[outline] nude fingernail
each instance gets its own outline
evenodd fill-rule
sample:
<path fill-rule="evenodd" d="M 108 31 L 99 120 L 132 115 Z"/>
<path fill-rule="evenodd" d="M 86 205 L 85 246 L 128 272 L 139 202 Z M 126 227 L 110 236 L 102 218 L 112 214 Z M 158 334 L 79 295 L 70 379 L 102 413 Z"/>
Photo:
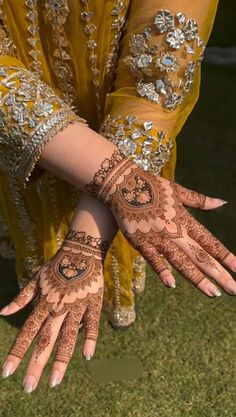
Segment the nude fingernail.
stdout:
<path fill-rule="evenodd" d="M 50 387 L 54 387 L 58 385 L 60 382 L 61 375 L 59 371 L 53 371 L 52 375 L 51 375 L 49 383 Z"/>
<path fill-rule="evenodd" d="M 228 201 L 222 200 L 222 205 L 228 204 Z"/>
<path fill-rule="evenodd" d="M 232 267 L 232 269 L 235 273 L 236 271 L 236 262 L 233 262 Z"/>
<path fill-rule="evenodd" d="M 174 288 L 176 288 L 176 284 L 177 283 L 173 282 L 169 284 L 169 287 Z"/>
<path fill-rule="evenodd" d="M 35 377 L 31 376 L 26 376 L 28 377 L 25 377 L 23 384 L 25 392 L 30 393 L 35 389 L 36 385 L 36 381 Z"/>
<path fill-rule="evenodd" d="M 91 359 L 93 355 L 92 354 L 90 355 L 85 355 L 86 360 L 90 360 Z"/>
<path fill-rule="evenodd" d="M 218 297 L 221 296 L 221 292 L 217 289 L 215 290 L 214 290 L 213 294 Z"/>
<path fill-rule="evenodd" d="M 9 307 L 8 305 L 6 306 L 2 309 L 0 310 L 0 314 L 4 314 L 8 311 Z"/>
<path fill-rule="evenodd" d="M 10 376 L 13 371 L 13 365 L 14 367 L 13 363 L 9 362 L 5 364 L 4 364 L 2 372 L 2 377 L 4 378 L 8 378 L 6 377 Z"/>

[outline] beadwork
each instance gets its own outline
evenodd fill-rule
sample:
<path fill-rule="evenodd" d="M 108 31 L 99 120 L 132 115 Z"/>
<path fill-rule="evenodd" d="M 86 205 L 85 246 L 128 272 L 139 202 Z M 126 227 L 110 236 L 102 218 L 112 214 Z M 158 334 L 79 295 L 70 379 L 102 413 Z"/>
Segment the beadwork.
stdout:
<path fill-rule="evenodd" d="M 123 59 L 126 69 L 136 78 L 136 88 L 137 92 L 140 96 L 161 106 L 166 110 L 170 111 L 175 110 L 177 106 L 181 104 L 184 98 L 189 91 L 194 77 L 194 73 L 198 65 L 203 58 L 203 54 L 205 47 L 203 42 L 199 36 L 197 22 L 193 19 L 187 19 L 183 13 L 179 12 L 174 17 L 169 10 L 159 10 L 154 17 L 152 27 L 146 27 L 141 33 L 131 34 L 129 42 L 130 55 L 128 55 Z M 162 45 L 155 42 L 157 34 L 162 37 L 172 51 L 164 51 Z M 180 60 L 174 51 L 180 50 L 182 57 L 184 53 L 186 58 L 184 66 L 180 64 Z M 193 55 L 197 55 L 196 60 L 188 59 Z"/>

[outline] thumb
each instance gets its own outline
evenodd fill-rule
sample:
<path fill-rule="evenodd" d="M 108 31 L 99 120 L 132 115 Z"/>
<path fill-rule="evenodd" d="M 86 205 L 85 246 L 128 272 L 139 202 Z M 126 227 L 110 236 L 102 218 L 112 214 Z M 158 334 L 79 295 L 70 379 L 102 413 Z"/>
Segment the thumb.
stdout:
<path fill-rule="evenodd" d="M 218 208 L 228 203 L 227 202 L 227 201 L 217 198 L 213 198 L 189 189 L 184 187 L 180 184 L 174 183 L 174 188 L 180 200 L 184 205 L 189 207 L 196 208 L 204 210 L 209 210 Z"/>
<path fill-rule="evenodd" d="M 10 303 L 0 310 L 0 315 L 7 316 L 15 313 L 23 308 L 37 295 L 38 289 L 38 274 L 36 274 L 23 288 Z"/>

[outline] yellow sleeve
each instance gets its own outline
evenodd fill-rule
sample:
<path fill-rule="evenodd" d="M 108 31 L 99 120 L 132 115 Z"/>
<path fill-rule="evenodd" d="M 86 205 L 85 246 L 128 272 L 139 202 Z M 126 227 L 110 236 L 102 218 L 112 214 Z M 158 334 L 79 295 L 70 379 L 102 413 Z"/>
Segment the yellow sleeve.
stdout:
<path fill-rule="evenodd" d="M 101 133 L 109 139 L 116 143 L 125 154 L 130 156 L 145 169 L 158 174 L 165 171 L 170 159 L 175 160 L 175 139 L 193 108 L 198 98 L 200 81 L 200 66 L 206 44 L 208 40 L 214 21 L 218 0 L 175 1 L 165 0 L 161 1 L 151 0 L 147 1 L 139 0 L 132 0 L 120 47 L 114 82 L 114 91 L 107 95 L 104 122 L 101 128 Z M 169 170 L 167 176 L 173 177 L 173 171 Z"/>
<path fill-rule="evenodd" d="M 50 86 L 40 79 L 37 73 L 29 70 L 23 64 L 14 54 L 14 48 L 3 25 L 0 25 L 0 168 L 5 174 L 19 180 L 25 188 L 29 179 L 33 182 L 40 177 L 44 170 L 36 164 L 40 157 L 41 152 L 46 143 L 59 131 L 74 121 L 79 121 L 87 124 L 86 120 L 75 114 L 72 110 L 62 99 L 58 97 Z"/>

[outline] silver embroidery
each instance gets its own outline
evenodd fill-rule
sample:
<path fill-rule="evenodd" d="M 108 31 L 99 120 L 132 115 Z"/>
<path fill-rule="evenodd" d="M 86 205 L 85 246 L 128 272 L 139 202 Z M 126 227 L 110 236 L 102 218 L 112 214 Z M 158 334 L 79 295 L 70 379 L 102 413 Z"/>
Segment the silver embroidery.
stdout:
<path fill-rule="evenodd" d="M 115 71 L 118 61 L 118 50 L 120 42 L 121 37 L 127 21 L 123 13 L 126 11 L 126 3 L 122 0 L 115 0 L 115 4 L 111 11 L 111 15 L 114 19 L 111 25 L 110 30 L 112 31 L 111 50 L 108 54 L 107 61 L 105 65 L 106 71 L 107 76 L 109 80 L 109 91 L 111 91 L 113 86 L 114 77 Z"/>
<path fill-rule="evenodd" d="M 130 35 L 129 44 L 130 54 L 123 58 L 125 66 L 128 70 L 136 79 L 136 88 L 138 95 L 161 106 L 167 111 L 171 111 L 175 110 L 177 106 L 181 104 L 184 98 L 189 91 L 193 82 L 194 74 L 197 66 L 203 58 L 203 54 L 205 47 L 203 41 L 199 38 L 198 25 L 194 19 L 187 19 L 183 12 L 178 12 L 175 16 L 168 10 L 159 10 L 154 17 L 152 27 L 145 27 L 142 32 Z M 172 52 L 163 50 L 163 43 L 155 43 L 157 33 L 161 34 L 169 48 L 180 51 L 178 55 L 174 51 Z M 186 58 L 183 65 L 181 64 L 182 58 Z M 196 59 L 192 59 L 196 54 Z M 168 78 L 166 74 L 170 74 Z"/>
<path fill-rule="evenodd" d="M 166 138 L 165 132 L 161 131 L 156 131 L 153 127 L 153 121 L 144 121 L 143 123 L 139 123 L 137 117 L 133 115 L 129 115 L 125 117 L 120 116 L 112 117 L 109 113 L 105 118 L 100 130 L 101 134 L 118 146 L 122 153 L 130 157 L 146 171 L 151 171 L 152 173 L 159 174 L 164 166 L 169 160 L 173 145 L 171 140 Z"/>
<path fill-rule="evenodd" d="M 70 12 L 68 4 L 68 0 L 46 0 L 44 5 L 45 9 L 44 8 L 45 15 L 48 19 L 52 29 L 52 36 L 55 47 L 53 54 L 54 59 L 55 57 L 54 65 L 54 69 L 55 73 L 60 85 L 63 94 L 62 98 L 71 108 L 75 113 L 79 114 L 79 110 L 78 99 L 73 83 L 74 74 L 72 68 L 71 61 L 71 57 L 68 51 L 68 42 L 66 38 L 64 26 L 67 21 L 68 16 Z"/>
<path fill-rule="evenodd" d="M 39 30 L 37 6 L 37 0 L 26 0 L 25 5 L 29 10 L 26 15 L 27 20 L 28 19 L 30 23 L 27 29 L 31 36 L 27 39 L 29 44 L 31 47 L 30 51 L 28 53 L 31 57 L 34 60 L 30 63 L 30 67 L 38 74 L 39 78 L 42 76 L 43 72 L 41 68 L 42 63 L 41 62 L 39 58 L 41 54 L 41 50 L 37 48 L 37 44 L 39 43 Z"/>
<path fill-rule="evenodd" d="M 25 186 L 37 161 L 44 146 L 49 139 L 70 123 L 74 121 L 80 121 L 86 124 L 86 121 L 75 114 L 54 92 L 47 84 L 39 80 L 37 74 L 31 72 L 25 69 L 13 66 L 6 67 L 2 65 L 0 67 L 0 86 L 2 85 L 6 91 L 2 92 L 0 99 L 1 126 L 0 147 L 5 150 L 0 154 L 0 165 L 3 170 L 13 177 L 17 177 L 22 179 Z"/>

